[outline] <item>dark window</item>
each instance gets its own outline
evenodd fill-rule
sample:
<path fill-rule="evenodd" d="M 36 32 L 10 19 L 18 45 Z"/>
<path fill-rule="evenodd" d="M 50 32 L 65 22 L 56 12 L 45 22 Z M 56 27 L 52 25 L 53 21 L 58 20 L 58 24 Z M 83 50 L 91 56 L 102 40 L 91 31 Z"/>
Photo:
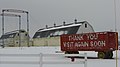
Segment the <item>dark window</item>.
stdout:
<path fill-rule="evenodd" d="M 27 34 L 24 35 L 27 36 Z"/>
<path fill-rule="evenodd" d="M 18 35 L 19 37 L 19 32 Z"/>
<path fill-rule="evenodd" d="M 26 32 L 24 30 L 20 30 L 21 34 L 22 33 Z"/>
<path fill-rule="evenodd" d="M 15 43 L 18 44 L 18 42 Z"/>
<path fill-rule="evenodd" d="M 67 28 L 68 34 L 76 34 L 79 28 L 79 26 L 75 26 L 77 27 L 73 27 Z"/>
<path fill-rule="evenodd" d="M 87 24 L 85 24 L 85 28 L 87 28 Z"/>

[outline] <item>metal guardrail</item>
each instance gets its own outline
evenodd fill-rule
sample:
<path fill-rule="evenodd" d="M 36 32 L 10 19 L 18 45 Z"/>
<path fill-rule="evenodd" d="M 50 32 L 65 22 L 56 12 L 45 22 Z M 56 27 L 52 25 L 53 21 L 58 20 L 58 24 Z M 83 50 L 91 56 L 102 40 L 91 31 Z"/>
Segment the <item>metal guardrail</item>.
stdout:
<path fill-rule="evenodd" d="M 0 54 L 1 57 L 13 57 L 11 58 L 18 57 L 39 57 L 39 61 L 22 61 L 18 60 L 14 61 L 7 60 L 7 61 L 0 60 L 0 64 L 39 64 L 39 67 L 42 67 L 44 63 L 45 64 L 84 64 L 84 67 L 87 67 L 87 53 L 81 54 L 45 54 L 39 53 L 41 54 Z M 56 57 L 61 58 L 59 57 L 64 57 L 64 58 L 61 59 L 65 59 L 65 57 L 69 57 L 71 57 L 71 61 L 44 61 L 43 57 Z M 78 56 L 76 57 L 80 56 L 84 56 L 84 59 L 79 61 L 75 61 L 74 58 L 75 60 L 75 56 Z"/>

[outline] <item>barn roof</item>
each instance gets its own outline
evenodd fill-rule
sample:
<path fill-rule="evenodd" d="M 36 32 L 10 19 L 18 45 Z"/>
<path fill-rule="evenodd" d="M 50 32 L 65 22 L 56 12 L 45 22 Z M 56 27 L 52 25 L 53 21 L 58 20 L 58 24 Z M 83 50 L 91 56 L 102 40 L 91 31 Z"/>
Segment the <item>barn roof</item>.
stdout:
<path fill-rule="evenodd" d="M 19 33 L 19 30 L 15 30 L 15 31 L 8 32 L 1 36 L 0 39 L 5 39 L 10 38 L 14 38 L 17 33 Z M 20 30 L 21 32 L 25 32 L 25 30 Z"/>
<path fill-rule="evenodd" d="M 2 39 L 13 38 L 15 37 L 16 33 L 12 33 L 10 34 L 6 34 L 2 35 L 0 39 Z"/>
<path fill-rule="evenodd" d="M 56 25 L 52 27 L 48 27 L 40 29 L 34 34 L 33 38 L 39 38 L 50 37 L 59 36 L 63 34 L 73 34 L 77 32 L 79 28 L 83 23 L 87 22 L 88 21 L 84 21 L 82 22 L 78 22 L 67 24 L 63 23 L 63 25 L 56 26 Z"/>
<path fill-rule="evenodd" d="M 71 24 L 60 25 L 51 27 L 39 29 L 37 32 L 46 31 L 58 29 L 71 27 L 78 26 L 80 26 L 84 23 L 88 21 L 84 21 L 82 22 L 70 23 Z"/>

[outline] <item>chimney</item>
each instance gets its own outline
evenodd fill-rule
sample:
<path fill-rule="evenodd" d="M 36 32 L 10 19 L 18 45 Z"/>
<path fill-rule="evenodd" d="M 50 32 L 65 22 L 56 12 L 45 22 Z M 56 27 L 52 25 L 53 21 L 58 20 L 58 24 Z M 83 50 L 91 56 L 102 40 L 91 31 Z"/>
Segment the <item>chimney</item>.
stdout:
<path fill-rule="evenodd" d="M 74 20 L 75 24 L 77 23 L 77 19 Z"/>
<path fill-rule="evenodd" d="M 48 25 L 46 25 L 46 30 L 48 27 Z"/>
<path fill-rule="evenodd" d="M 66 23 L 64 20 L 63 24 L 65 27 L 65 23 Z"/>
<path fill-rule="evenodd" d="M 54 22 L 54 27 L 56 27 L 56 24 Z"/>

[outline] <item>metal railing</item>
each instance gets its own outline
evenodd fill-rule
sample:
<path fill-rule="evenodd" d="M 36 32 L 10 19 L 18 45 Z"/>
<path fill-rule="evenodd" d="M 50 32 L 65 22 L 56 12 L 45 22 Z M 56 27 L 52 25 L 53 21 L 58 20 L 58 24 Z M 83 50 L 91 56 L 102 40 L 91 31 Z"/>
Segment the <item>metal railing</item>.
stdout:
<path fill-rule="evenodd" d="M 84 64 L 84 67 L 87 67 L 87 54 L 86 53 L 82 54 L 45 54 L 39 53 L 41 54 L 0 54 L 0 64 L 39 64 L 39 67 L 42 67 L 44 63 L 45 64 Z M 5 57 L 3 58 L 8 57 L 12 57 L 14 59 L 15 56 L 15 58 L 18 57 L 16 58 L 23 57 L 30 57 L 28 58 L 34 57 L 38 57 L 39 59 L 39 61 L 31 61 L 33 60 L 29 61 L 31 60 L 27 61 L 22 61 L 24 60 L 20 61 L 22 60 L 13 60 L 15 61 L 11 60 L 2 60 L 2 57 Z M 65 60 L 67 57 L 67 59 L 71 59 L 71 61 L 62 61 L 56 60 L 58 61 L 53 61 L 53 59 L 50 61 L 45 61 L 43 58 L 45 57 L 49 57 L 52 58 L 50 57 L 56 58 L 54 57 L 59 58 Z M 80 61 L 75 61 L 75 57 L 80 57 L 78 56 L 83 56 L 84 58 L 82 61 L 80 58 Z"/>

